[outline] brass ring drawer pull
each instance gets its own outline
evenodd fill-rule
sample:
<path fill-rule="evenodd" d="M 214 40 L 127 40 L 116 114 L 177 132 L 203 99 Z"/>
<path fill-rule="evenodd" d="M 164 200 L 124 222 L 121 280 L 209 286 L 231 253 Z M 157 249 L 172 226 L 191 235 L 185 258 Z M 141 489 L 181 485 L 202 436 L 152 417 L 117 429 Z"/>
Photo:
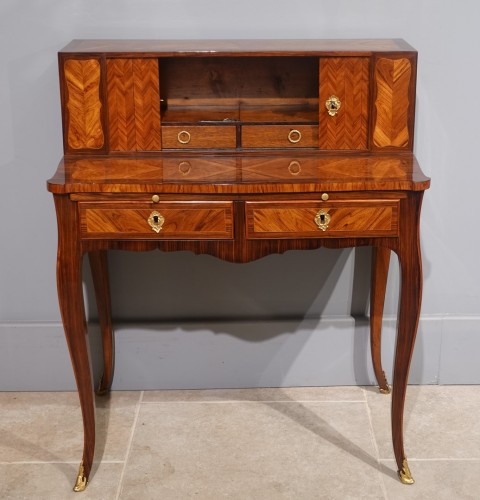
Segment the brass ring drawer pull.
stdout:
<path fill-rule="evenodd" d="M 295 129 L 294 129 L 290 131 L 288 135 L 288 140 L 293 144 L 300 142 L 302 135 L 300 131 Z"/>
<path fill-rule="evenodd" d="M 150 215 L 147 221 L 150 226 L 152 230 L 158 233 L 160 232 L 165 222 L 165 218 L 158 212 L 157 211 L 153 211 Z"/>
<path fill-rule="evenodd" d="M 328 213 L 328 212 L 323 209 L 322 209 L 317 212 L 317 213 L 314 220 L 320 230 L 325 231 L 328 229 L 329 224 L 331 220 L 331 216 Z"/>
<path fill-rule="evenodd" d="M 191 138 L 191 136 L 189 132 L 185 130 L 183 130 L 178 133 L 177 138 L 178 142 L 179 142 L 182 144 L 187 144 L 190 142 Z"/>
<path fill-rule="evenodd" d="M 326 100 L 325 105 L 329 115 L 333 117 L 337 114 L 341 106 L 341 102 L 337 96 L 333 95 Z"/>

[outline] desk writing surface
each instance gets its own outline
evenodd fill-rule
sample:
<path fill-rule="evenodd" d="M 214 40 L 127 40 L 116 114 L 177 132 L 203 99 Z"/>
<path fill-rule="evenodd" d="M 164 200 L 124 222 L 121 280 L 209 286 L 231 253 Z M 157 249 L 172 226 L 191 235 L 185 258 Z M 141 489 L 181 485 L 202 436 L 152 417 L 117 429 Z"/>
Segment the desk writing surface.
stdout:
<path fill-rule="evenodd" d="M 63 159 L 55 175 L 49 182 L 49 190 L 55 193 L 96 192 L 140 192 L 217 194 L 280 193 L 284 192 L 301 193 L 312 193 L 325 191 L 384 190 L 406 190 L 419 191 L 428 188 L 430 179 L 423 174 L 414 156 L 408 153 L 403 156 L 353 155 L 322 156 L 314 155 L 294 155 L 286 153 L 274 155 L 244 156 L 236 155 L 176 155 L 165 157 L 151 156 L 94 158 L 96 157 Z"/>

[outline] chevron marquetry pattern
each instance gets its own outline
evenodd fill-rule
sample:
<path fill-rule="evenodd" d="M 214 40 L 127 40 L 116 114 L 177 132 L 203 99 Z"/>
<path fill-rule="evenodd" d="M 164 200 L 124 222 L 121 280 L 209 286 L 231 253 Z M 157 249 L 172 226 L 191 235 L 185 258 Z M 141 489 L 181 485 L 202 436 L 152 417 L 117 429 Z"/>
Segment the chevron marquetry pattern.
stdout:
<path fill-rule="evenodd" d="M 354 150 L 367 149 L 368 116 L 369 74 L 369 62 L 367 57 L 343 57 L 341 58 L 321 58 L 320 63 L 320 106 L 319 129 L 319 144 L 321 149 L 349 149 Z M 329 116 L 325 104 L 326 100 L 333 95 L 337 96 L 341 102 L 341 106 L 336 116 Z"/>
<path fill-rule="evenodd" d="M 412 69 L 410 61 L 406 58 L 394 59 L 381 58 L 376 62 L 375 72 L 376 94 L 375 101 L 376 117 L 374 125 L 373 142 L 376 147 L 407 147 L 409 143 L 409 131 L 408 127 L 409 109 L 409 91 Z"/>
<path fill-rule="evenodd" d="M 101 149 L 104 144 L 104 135 L 101 118 L 100 79 L 101 74 L 99 61 L 95 59 L 67 59 L 64 65 L 64 74 L 67 92 L 66 101 L 68 112 L 66 122 L 68 146 L 73 149 Z"/>
<path fill-rule="evenodd" d="M 110 150 L 125 151 L 144 151 L 160 149 L 160 104 L 158 63 L 157 59 L 108 59 L 107 64 L 107 73 L 109 132 L 109 138 Z"/>

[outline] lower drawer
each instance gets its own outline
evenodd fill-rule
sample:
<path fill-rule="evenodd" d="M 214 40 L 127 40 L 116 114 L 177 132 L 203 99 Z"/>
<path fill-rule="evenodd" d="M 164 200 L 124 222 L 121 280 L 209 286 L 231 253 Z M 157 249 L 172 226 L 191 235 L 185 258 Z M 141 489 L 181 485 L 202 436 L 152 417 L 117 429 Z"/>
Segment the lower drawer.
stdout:
<path fill-rule="evenodd" d="M 318 146 L 318 126 L 312 125 L 246 125 L 242 127 L 242 148 L 312 148 Z"/>
<path fill-rule="evenodd" d="M 81 234 L 82 239 L 233 239 L 233 202 L 162 202 L 158 203 L 118 202 L 81 202 L 79 207 Z"/>
<path fill-rule="evenodd" d="M 202 149 L 206 148 L 211 149 L 232 149 L 236 148 L 236 127 L 231 125 L 221 125 L 217 126 L 207 125 L 194 125 L 190 126 L 162 126 L 162 149 L 184 149 L 197 148 Z"/>
<path fill-rule="evenodd" d="M 394 236 L 398 234 L 399 200 L 370 200 L 332 201 L 324 202 L 310 201 L 246 202 L 247 239 L 277 238 L 368 237 Z"/>

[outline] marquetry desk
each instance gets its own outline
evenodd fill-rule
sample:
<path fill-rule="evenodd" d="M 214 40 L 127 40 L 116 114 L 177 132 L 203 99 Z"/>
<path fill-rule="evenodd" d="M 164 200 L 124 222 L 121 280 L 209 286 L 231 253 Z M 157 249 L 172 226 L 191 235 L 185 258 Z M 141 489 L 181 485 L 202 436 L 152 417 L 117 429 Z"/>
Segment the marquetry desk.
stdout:
<path fill-rule="evenodd" d="M 84 450 L 75 490 L 84 490 L 92 467 L 95 438 L 94 398 L 82 288 L 81 264 L 84 254 L 89 255 L 103 339 L 104 372 L 97 391 L 108 392 L 113 379 L 114 350 L 107 268 L 108 249 L 177 251 L 186 250 L 240 263 L 289 250 L 373 246 L 371 302 L 371 348 L 375 372 L 381 392 L 390 392 L 381 364 L 380 346 L 384 296 L 391 250 L 397 254 L 402 272 L 392 399 L 392 430 L 394 451 L 400 478 L 405 483 L 413 483 L 403 446 L 403 411 L 409 368 L 418 324 L 422 285 L 419 226 L 422 196 L 431 181 L 423 174 L 413 154 L 417 54 L 414 49 L 402 40 L 316 40 L 136 41 L 79 40 L 72 42 L 59 53 L 59 66 L 65 155 L 47 187 L 54 197 L 58 226 L 57 280 L 60 308 L 80 398 L 84 430 Z"/>

